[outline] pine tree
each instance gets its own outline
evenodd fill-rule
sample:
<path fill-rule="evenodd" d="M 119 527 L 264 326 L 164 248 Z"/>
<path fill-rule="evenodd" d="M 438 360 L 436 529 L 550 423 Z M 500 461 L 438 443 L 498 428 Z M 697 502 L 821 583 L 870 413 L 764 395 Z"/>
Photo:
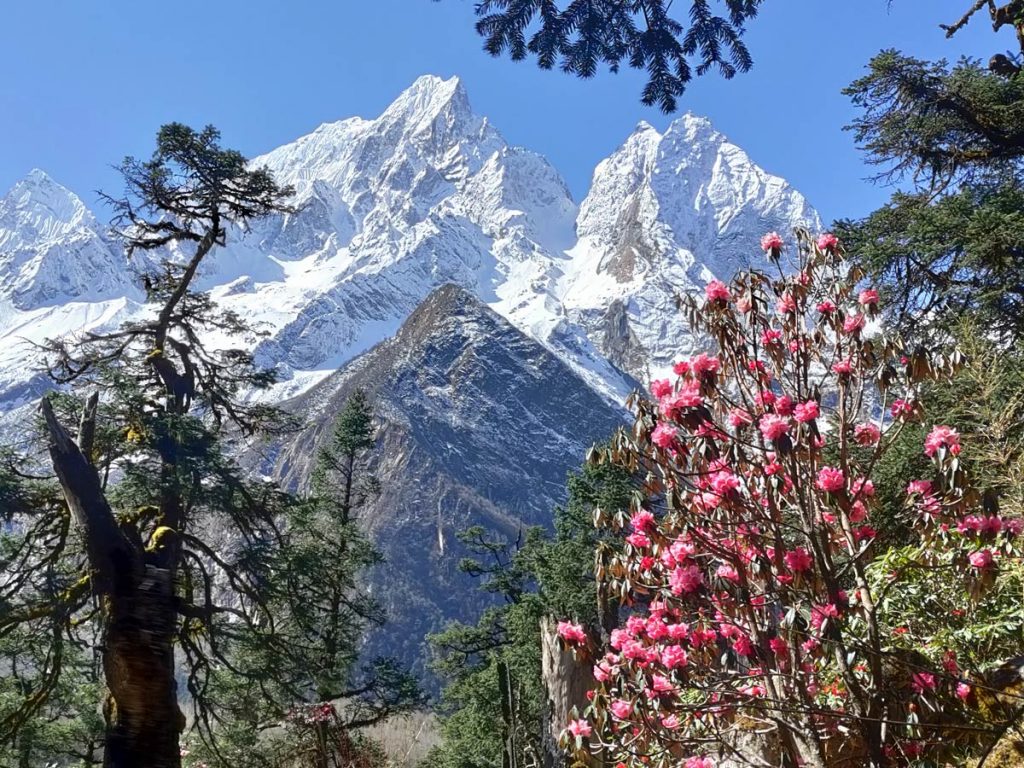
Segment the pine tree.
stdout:
<path fill-rule="evenodd" d="M 365 533 L 360 513 L 382 491 L 368 460 L 376 442 L 373 407 L 365 392 L 358 390 L 352 393 L 337 417 L 325 447 L 318 454 L 309 496 L 290 506 L 285 517 L 279 548 L 272 557 L 274 580 L 267 593 L 266 609 L 274 618 L 274 635 L 242 649 L 218 675 L 212 688 L 230 715 L 222 744 L 206 744 L 196 752 L 202 762 L 234 768 L 251 765 L 284 765 L 301 755 L 302 764 L 322 768 L 344 764 L 358 730 L 425 705 L 418 682 L 392 658 L 363 658 L 365 633 L 386 623 L 386 613 L 361 582 L 367 570 L 381 564 L 383 559 Z M 277 721 L 287 723 L 286 734 L 262 740 L 253 736 Z"/>
<path fill-rule="evenodd" d="M 210 347 L 210 332 L 236 339 L 249 331 L 235 315 L 218 310 L 208 295 L 196 292 L 193 283 L 202 263 L 237 228 L 288 208 L 289 189 L 278 186 L 267 170 L 251 168 L 240 153 L 221 148 L 216 128 L 195 131 L 177 123 L 160 129 L 151 160 L 126 159 L 120 167 L 126 186 L 125 197 L 109 198 L 128 253 L 142 270 L 152 314 L 110 333 L 90 333 L 49 343 L 50 376 L 71 395 L 45 398 L 41 404 L 50 459 L 64 501 L 17 482 L 14 526 L 21 554 L 7 561 L 5 585 L 30 585 L 9 595 L 0 624 L 0 639 L 31 629 L 49 649 L 19 699 L 0 713 L 0 743 L 8 743 L 57 693 L 62 676 L 65 638 L 79 637 L 100 651 L 105 688 L 104 766 L 174 768 L 180 765 L 179 737 L 186 720 L 179 707 L 178 658 L 199 727 L 211 732 L 216 715 L 206 694 L 211 669 L 228 662 L 228 650 L 237 639 L 273 633 L 273 618 L 263 610 L 268 557 L 278 536 L 277 523 L 292 501 L 272 484 L 250 480 L 227 456 L 223 439 L 281 428 L 285 424 L 274 409 L 244 401 L 242 394 L 271 384 L 273 375 L 256 369 L 247 351 Z"/>
<path fill-rule="evenodd" d="M 974 2 L 962 18 L 945 28 L 951 37 L 986 9 L 995 30 L 1012 29 L 1020 52 L 1015 54 L 996 53 L 985 66 L 978 60 L 962 59 L 954 64 L 923 61 L 892 50 L 883 51 L 869 63 L 869 72 L 845 90 L 862 114 L 850 127 L 871 162 L 882 167 L 879 181 L 912 183 L 910 189 L 896 192 L 888 204 L 863 219 L 837 223 L 837 231 L 848 248 L 889 285 L 897 319 L 906 331 L 920 331 L 937 316 L 955 318 L 965 312 L 977 313 L 994 333 L 1006 340 L 1020 339 L 1024 326 L 1024 82 L 1020 62 L 1024 52 L 1024 5 L 1018 0 L 1002 4 L 986 0 Z"/>
<path fill-rule="evenodd" d="M 502 766 L 509 732 L 514 736 L 514 758 L 521 765 L 539 764 L 544 751 L 545 692 L 541 669 L 541 621 L 547 617 L 568 616 L 599 631 L 603 624 L 614 625 L 618 617 L 607 617 L 609 601 L 600 597 L 594 575 L 595 554 L 603 550 L 603 539 L 594 528 L 592 518 L 595 507 L 612 510 L 627 506 L 632 490 L 629 475 L 617 467 L 588 464 L 568 478 L 568 503 L 555 510 L 553 536 L 540 528 L 530 528 L 518 542 L 506 542 L 476 527 L 459 535 L 474 556 L 462 562 L 461 570 L 482 579 L 481 588 L 501 601 L 484 611 L 474 626 L 455 622 L 430 640 L 438 659 L 436 666 L 447 682 L 443 694 L 443 743 L 431 753 L 426 764 L 443 768 L 478 768 L 482 766 Z M 502 705 L 511 692 L 511 707 Z"/>
<path fill-rule="evenodd" d="M 691 79 L 716 69 L 726 80 L 752 67 L 751 55 L 742 41 L 745 23 L 756 15 L 764 0 L 691 0 L 686 14 L 670 0 L 486 0 L 476 3 L 477 31 L 485 40 L 484 49 L 494 57 L 507 53 L 514 62 L 533 56 L 542 69 L 558 68 L 582 78 L 592 78 L 603 63 L 616 73 L 624 62 L 634 69 L 647 71 L 648 81 L 641 96 L 644 105 L 658 105 L 664 112 L 673 112 Z"/>

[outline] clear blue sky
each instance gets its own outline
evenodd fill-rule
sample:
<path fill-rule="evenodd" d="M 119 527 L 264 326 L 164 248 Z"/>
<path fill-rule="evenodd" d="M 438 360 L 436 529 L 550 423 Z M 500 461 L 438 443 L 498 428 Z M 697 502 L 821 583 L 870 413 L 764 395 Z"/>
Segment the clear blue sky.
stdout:
<path fill-rule="evenodd" d="M 374 117 L 419 74 L 460 75 L 477 112 L 488 116 L 510 142 L 542 152 L 563 173 L 578 200 L 585 194 L 594 165 L 618 146 L 642 118 L 662 129 L 670 119 L 639 103 L 641 74 L 602 74 L 588 82 L 486 56 L 474 31 L 471 0 L 138 0 L 35 0 L 5 4 L 0 25 L 0 190 L 5 190 L 33 167 L 41 167 L 95 206 L 95 190 L 119 191 L 118 179 L 109 166 L 128 154 L 149 155 L 155 130 L 167 121 L 218 125 L 226 143 L 252 156 L 292 140 L 325 122 L 355 115 Z M 855 114 L 839 90 L 859 75 L 868 59 L 882 47 L 895 47 L 924 58 L 988 55 L 1012 42 L 995 38 L 983 17 L 953 41 L 946 41 L 937 24 L 955 20 L 969 3 L 963 0 L 877 0 L 767 0 L 759 17 L 750 23 L 747 40 L 755 60 L 754 70 L 727 83 L 714 74 L 694 82 L 680 106 L 708 117 L 765 168 L 791 180 L 827 218 L 867 213 L 889 195 L 864 180 L 870 173 L 843 126 Z"/>

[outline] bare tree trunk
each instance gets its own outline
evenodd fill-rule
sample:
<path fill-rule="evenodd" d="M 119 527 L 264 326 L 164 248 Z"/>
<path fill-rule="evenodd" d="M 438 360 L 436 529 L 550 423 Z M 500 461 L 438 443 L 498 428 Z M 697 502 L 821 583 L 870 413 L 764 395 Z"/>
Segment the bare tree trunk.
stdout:
<path fill-rule="evenodd" d="M 92 585 L 99 602 L 103 623 L 102 661 L 108 696 L 105 706 L 106 730 L 104 768 L 181 768 L 179 734 L 184 724 L 177 700 L 173 648 L 177 620 L 172 573 L 153 564 L 174 536 L 168 529 L 150 552 L 119 525 L 106 499 L 94 467 L 55 416 L 49 401 L 44 400 L 41 407 L 49 431 L 51 460 L 69 506 L 85 540 L 91 571 Z M 81 429 L 87 442 L 90 428 Z"/>
<path fill-rule="evenodd" d="M 173 650 L 176 616 L 173 601 L 173 587 L 168 571 L 147 566 L 142 579 L 129 594 L 111 596 L 105 618 L 106 622 L 103 664 L 109 696 L 104 768 L 180 768 L 179 734 L 184 724 L 177 700 Z"/>
<path fill-rule="evenodd" d="M 555 621 L 549 617 L 541 619 L 542 676 L 546 693 L 547 715 L 542 723 L 543 757 L 545 768 L 555 768 L 565 763 L 565 756 L 558 746 L 558 737 L 569 721 L 571 711 L 575 706 L 580 713 L 587 705 L 587 694 L 596 684 L 590 664 L 577 661 L 569 651 L 564 650 L 558 636 Z"/>

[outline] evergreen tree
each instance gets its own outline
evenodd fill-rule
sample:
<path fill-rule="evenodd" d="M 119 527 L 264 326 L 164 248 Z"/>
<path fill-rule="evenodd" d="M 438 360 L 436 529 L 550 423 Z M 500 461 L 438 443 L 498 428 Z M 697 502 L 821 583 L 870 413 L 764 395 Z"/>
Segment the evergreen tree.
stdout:
<path fill-rule="evenodd" d="M 985 66 L 978 60 L 926 62 L 888 49 L 871 60 L 868 73 L 845 90 L 862 114 L 850 127 L 871 162 L 883 167 L 878 179 L 891 182 L 911 181 L 912 188 L 896 192 L 888 204 L 861 220 L 837 222 L 837 230 L 847 247 L 888 285 L 897 320 L 907 331 L 920 331 L 936 317 L 956 318 L 964 312 L 978 313 L 991 330 L 1005 340 L 1019 339 L 1024 329 L 1024 81 L 1020 61 L 1024 51 L 1024 4 L 1018 1 L 1004 3 L 982 0 L 973 3 L 961 19 L 945 28 L 951 37 L 985 10 L 995 30 L 1012 29 L 1019 51 L 1015 54 L 996 53 Z"/>
<path fill-rule="evenodd" d="M 633 489 L 628 475 L 616 466 L 588 464 L 568 478 L 568 503 L 555 511 L 553 537 L 540 528 L 531 528 L 518 543 L 495 540 L 477 527 L 459 536 L 476 556 L 462 562 L 461 569 L 482 579 L 481 589 L 500 598 L 500 603 L 484 611 L 475 626 L 456 622 L 430 639 L 438 658 L 437 668 L 448 681 L 443 693 L 443 743 L 429 755 L 426 764 L 443 768 L 502 767 L 507 743 L 502 729 L 494 726 L 511 718 L 518 765 L 540 764 L 546 698 L 541 672 L 541 619 L 565 615 L 599 630 L 602 611 L 594 576 L 595 554 L 605 546 L 592 522 L 594 507 L 610 510 L 626 507 Z M 511 690 L 515 711 L 503 710 L 503 701 Z"/>
<path fill-rule="evenodd" d="M 636 69 L 647 71 L 648 81 L 641 96 L 644 105 L 658 105 L 663 111 L 672 113 L 691 78 L 716 70 L 727 79 L 749 70 L 753 62 L 742 38 L 746 21 L 755 17 L 764 0 L 691 0 L 686 11 L 684 5 L 674 9 L 672 0 L 486 0 L 476 3 L 477 31 L 485 40 L 485 50 L 495 57 L 507 53 L 515 62 L 534 56 L 542 69 L 558 68 L 582 78 L 592 77 L 603 64 L 616 73 L 623 62 Z"/>
<path fill-rule="evenodd" d="M 209 345 L 210 333 L 235 340 L 249 331 L 235 315 L 218 310 L 208 295 L 194 291 L 194 280 L 204 260 L 237 228 L 287 208 L 290 189 L 278 186 L 267 170 L 251 168 L 240 153 L 220 147 L 218 131 L 171 124 L 161 128 L 151 160 L 126 159 L 120 167 L 127 187 L 124 198 L 109 198 L 129 254 L 142 271 L 152 314 L 110 333 L 90 333 L 50 343 L 51 377 L 72 395 L 44 399 L 41 406 L 52 467 L 64 499 L 57 504 L 50 489 L 37 493 L 32 482 L 12 482 L 16 505 L 11 515 L 14 555 L 6 555 L 1 640 L 31 631 L 39 642 L 38 657 L 17 698 L 5 700 L 0 717 L 0 744 L 13 743 L 25 726 L 60 694 L 67 638 L 77 638 L 99 650 L 105 688 L 104 766 L 174 768 L 180 765 L 179 737 L 186 720 L 179 707 L 179 658 L 198 726 L 210 732 L 217 715 L 206 692 L 211 671 L 228 661 L 233 642 L 273 633 L 273 617 L 266 612 L 263 594 L 271 576 L 266 566 L 278 535 L 276 523 L 292 502 L 272 484 L 250 480 L 226 455 L 223 438 L 256 434 L 284 426 L 276 410 L 243 400 L 242 394 L 272 383 L 272 375 L 256 369 L 247 351 Z"/>
<path fill-rule="evenodd" d="M 319 768 L 350 765 L 358 730 L 425 705 L 417 681 L 390 658 L 374 658 L 360 665 L 366 631 L 387 621 L 383 609 L 359 582 L 367 570 L 382 563 L 382 557 L 364 533 L 359 513 L 381 490 L 368 462 L 375 441 L 373 407 L 363 390 L 353 392 L 337 417 L 329 440 L 317 457 L 310 495 L 288 509 L 279 547 L 273 558 L 274 581 L 266 599 L 267 610 L 274 618 L 274 636 L 243 648 L 218 675 L 213 687 L 223 709 L 230 712 L 222 738 L 195 750 L 198 761 L 225 766 L 281 766 L 301 757 L 301 764 Z M 286 722 L 285 733 L 267 739 L 258 736 L 270 723 Z"/>

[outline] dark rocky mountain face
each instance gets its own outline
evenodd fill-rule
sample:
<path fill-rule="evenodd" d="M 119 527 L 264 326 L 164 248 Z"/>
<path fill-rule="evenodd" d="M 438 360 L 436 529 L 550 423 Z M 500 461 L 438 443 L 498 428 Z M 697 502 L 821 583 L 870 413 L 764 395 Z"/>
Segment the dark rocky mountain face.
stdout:
<path fill-rule="evenodd" d="M 372 589 L 389 611 L 390 623 L 368 642 L 373 653 L 395 654 L 424 672 L 424 636 L 453 619 L 471 620 L 484 602 L 474 581 L 457 570 L 463 552 L 456 533 L 477 524 L 514 540 L 526 525 L 550 525 L 553 508 L 564 500 L 566 474 L 580 465 L 589 446 L 606 438 L 624 422 L 624 412 L 612 407 L 539 343 L 522 333 L 464 289 L 449 284 L 433 292 L 405 322 L 398 334 L 355 360 L 286 407 L 305 418 L 309 426 L 268 454 L 263 470 L 300 489 L 307 483 L 319 447 L 329 434 L 335 416 L 356 387 L 372 395 L 381 427 L 371 465 L 383 488 L 380 497 L 361 513 L 361 519 L 388 561 L 371 576 Z"/>

